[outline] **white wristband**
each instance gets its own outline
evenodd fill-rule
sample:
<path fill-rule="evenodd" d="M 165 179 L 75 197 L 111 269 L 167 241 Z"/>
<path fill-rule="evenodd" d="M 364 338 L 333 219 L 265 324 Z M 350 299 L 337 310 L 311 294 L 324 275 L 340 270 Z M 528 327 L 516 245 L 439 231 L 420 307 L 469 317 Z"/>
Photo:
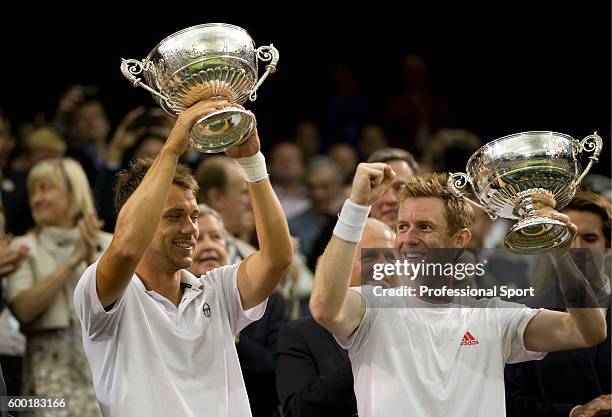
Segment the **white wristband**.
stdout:
<path fill-rule="evenodd" d="M 579 405 L 578 405 L 574 407 L 570 410 L 569 415 L 569 417 L 574 417 L 572 416 L 574 411 L 581 406 Z"/>
<path fill-rule="evenodd" d="M 347 199 L 344 204 L 333 232 L 334 235 L 343 240 L 352 243 L 357 243 L 361 240 L 364 227 L 370 211 L 370 206 L 364 206 L 356 204 Z"/>
<path fill-rule="evenodd" d="M 264 155 L 259 151 L 255 155 L 237 158 L 234 159 L 244 179 L 248 182 L 258 182 L 268 177 L 267 169 Z"/>

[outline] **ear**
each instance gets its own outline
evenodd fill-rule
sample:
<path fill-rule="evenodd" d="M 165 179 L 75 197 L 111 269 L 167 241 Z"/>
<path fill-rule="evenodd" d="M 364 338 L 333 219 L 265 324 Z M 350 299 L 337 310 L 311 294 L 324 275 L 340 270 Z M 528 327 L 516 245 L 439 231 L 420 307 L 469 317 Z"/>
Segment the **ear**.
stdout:
<path fill-rule="evenodd" d="M 461 248 L 462 248 L 466 247 L 471 239 L 471 234 L 472 236 L 470 229 L 466 228 L 463 228 L 456 232 L 454 236 L 455 240 L 456 247 Z"/>

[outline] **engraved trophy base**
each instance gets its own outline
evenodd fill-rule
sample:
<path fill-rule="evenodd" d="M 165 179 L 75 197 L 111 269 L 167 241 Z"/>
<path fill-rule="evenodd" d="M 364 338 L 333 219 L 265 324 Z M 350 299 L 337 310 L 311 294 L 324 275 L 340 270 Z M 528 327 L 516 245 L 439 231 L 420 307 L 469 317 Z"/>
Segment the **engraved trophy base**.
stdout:
<path fill-rule="evenodd" d="M 200 119 L 192 128 L 190 134 L 190 141 L 192 146 L 198 151 L 204 153 L 218 153 L 223 152 L 232 147 L 239 145 L 249 138 L 255 130 L 256 124 L 255 118 L 248 112 L 236 107 L 229 107 L 224 109 L 210 114 Z"/>
<path fill-rule="evenodd" d="M 516 253 L 523 254 L 537 254 L 545 252 L 548 250 L 563 246 L 571 238 L 571 233 L 564 223 L 548 217 L 540 216 L 534 216 L 523 219 L 514 225 L 504 239 L 504 246 L 508 249 Z"/>

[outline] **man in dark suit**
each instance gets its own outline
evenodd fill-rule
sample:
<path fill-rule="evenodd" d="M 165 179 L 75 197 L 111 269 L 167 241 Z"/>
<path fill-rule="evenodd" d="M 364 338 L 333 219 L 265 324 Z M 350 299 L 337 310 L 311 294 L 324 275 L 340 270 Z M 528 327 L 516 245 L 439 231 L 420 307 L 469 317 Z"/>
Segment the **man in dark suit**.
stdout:
<path fill-rule="evenodd" d="M 506 366 L 507 408 L 507 417 L 575 417 L 584 416 L 591 417 L 610 416 L 611 402 L 611 330 L 610 303 L 608 299 L 606 319 L 608 337 L 602 344 L 588 348 L 549 353 L 543 360 Z M 612 219 L 610 202 L 602 196 L 587 192 L 579 192 L 563 211 L 579 229 L 572 249 L 592 249 L 601 253 L 610 246 L 611 219 Z M 551 294 L 557 300 L 562 300 L 561 294 Z M 603 278 L 609 280 L 609 270 L 608 275 Z M 557 287 L 555 293 L 560 293 Z"/>
<path fill-rule="evenodd" d="M 278 360 L 276 376 L 277 389 L 285 417 L 309 417 L 320 416 L 347 417 L 357 415 L 357 407 L 353 387 L 353 376 L 347 352 L 337 344 L 333 336 L 324 328 L 311 318 L 306 318 L 289 323 L 280 329 L 277 342 L 278 352 Z M 395 233 L 380 221 L 370 218 L 367 222 L 357 253 L 362 248 L 393 248 Z M 351 276 L 351 286 L 361 286 L 361 270 L 362 262 L 369 262 L 356 255 Z"/>

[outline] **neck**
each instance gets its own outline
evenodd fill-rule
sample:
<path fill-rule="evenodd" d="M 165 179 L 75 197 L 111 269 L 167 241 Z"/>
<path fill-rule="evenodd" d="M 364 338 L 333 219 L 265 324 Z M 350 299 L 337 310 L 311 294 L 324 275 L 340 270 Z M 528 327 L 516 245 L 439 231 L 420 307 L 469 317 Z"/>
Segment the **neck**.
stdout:
<path fill-rule="evenodd" d="M 63 218 L 65 219 L 60 219 L 56 222 L 53 224 L 47 224 L 47 226 L 53 226 L 63 228 L 73 228 L 76 226 L 76 222 L 74 219 L 68 218 Z"/>
<path fill-rule="evenodd" d="M 147 252 L 136 268 L 136 273 L 143 283 L 146 289 L 154 291 L 170 301 L 176 306 L 178 306 L 182 297 L 183 290 L 180 284 L 180 270 L 171 270 L 155 261 L 154 257 Z"/>

